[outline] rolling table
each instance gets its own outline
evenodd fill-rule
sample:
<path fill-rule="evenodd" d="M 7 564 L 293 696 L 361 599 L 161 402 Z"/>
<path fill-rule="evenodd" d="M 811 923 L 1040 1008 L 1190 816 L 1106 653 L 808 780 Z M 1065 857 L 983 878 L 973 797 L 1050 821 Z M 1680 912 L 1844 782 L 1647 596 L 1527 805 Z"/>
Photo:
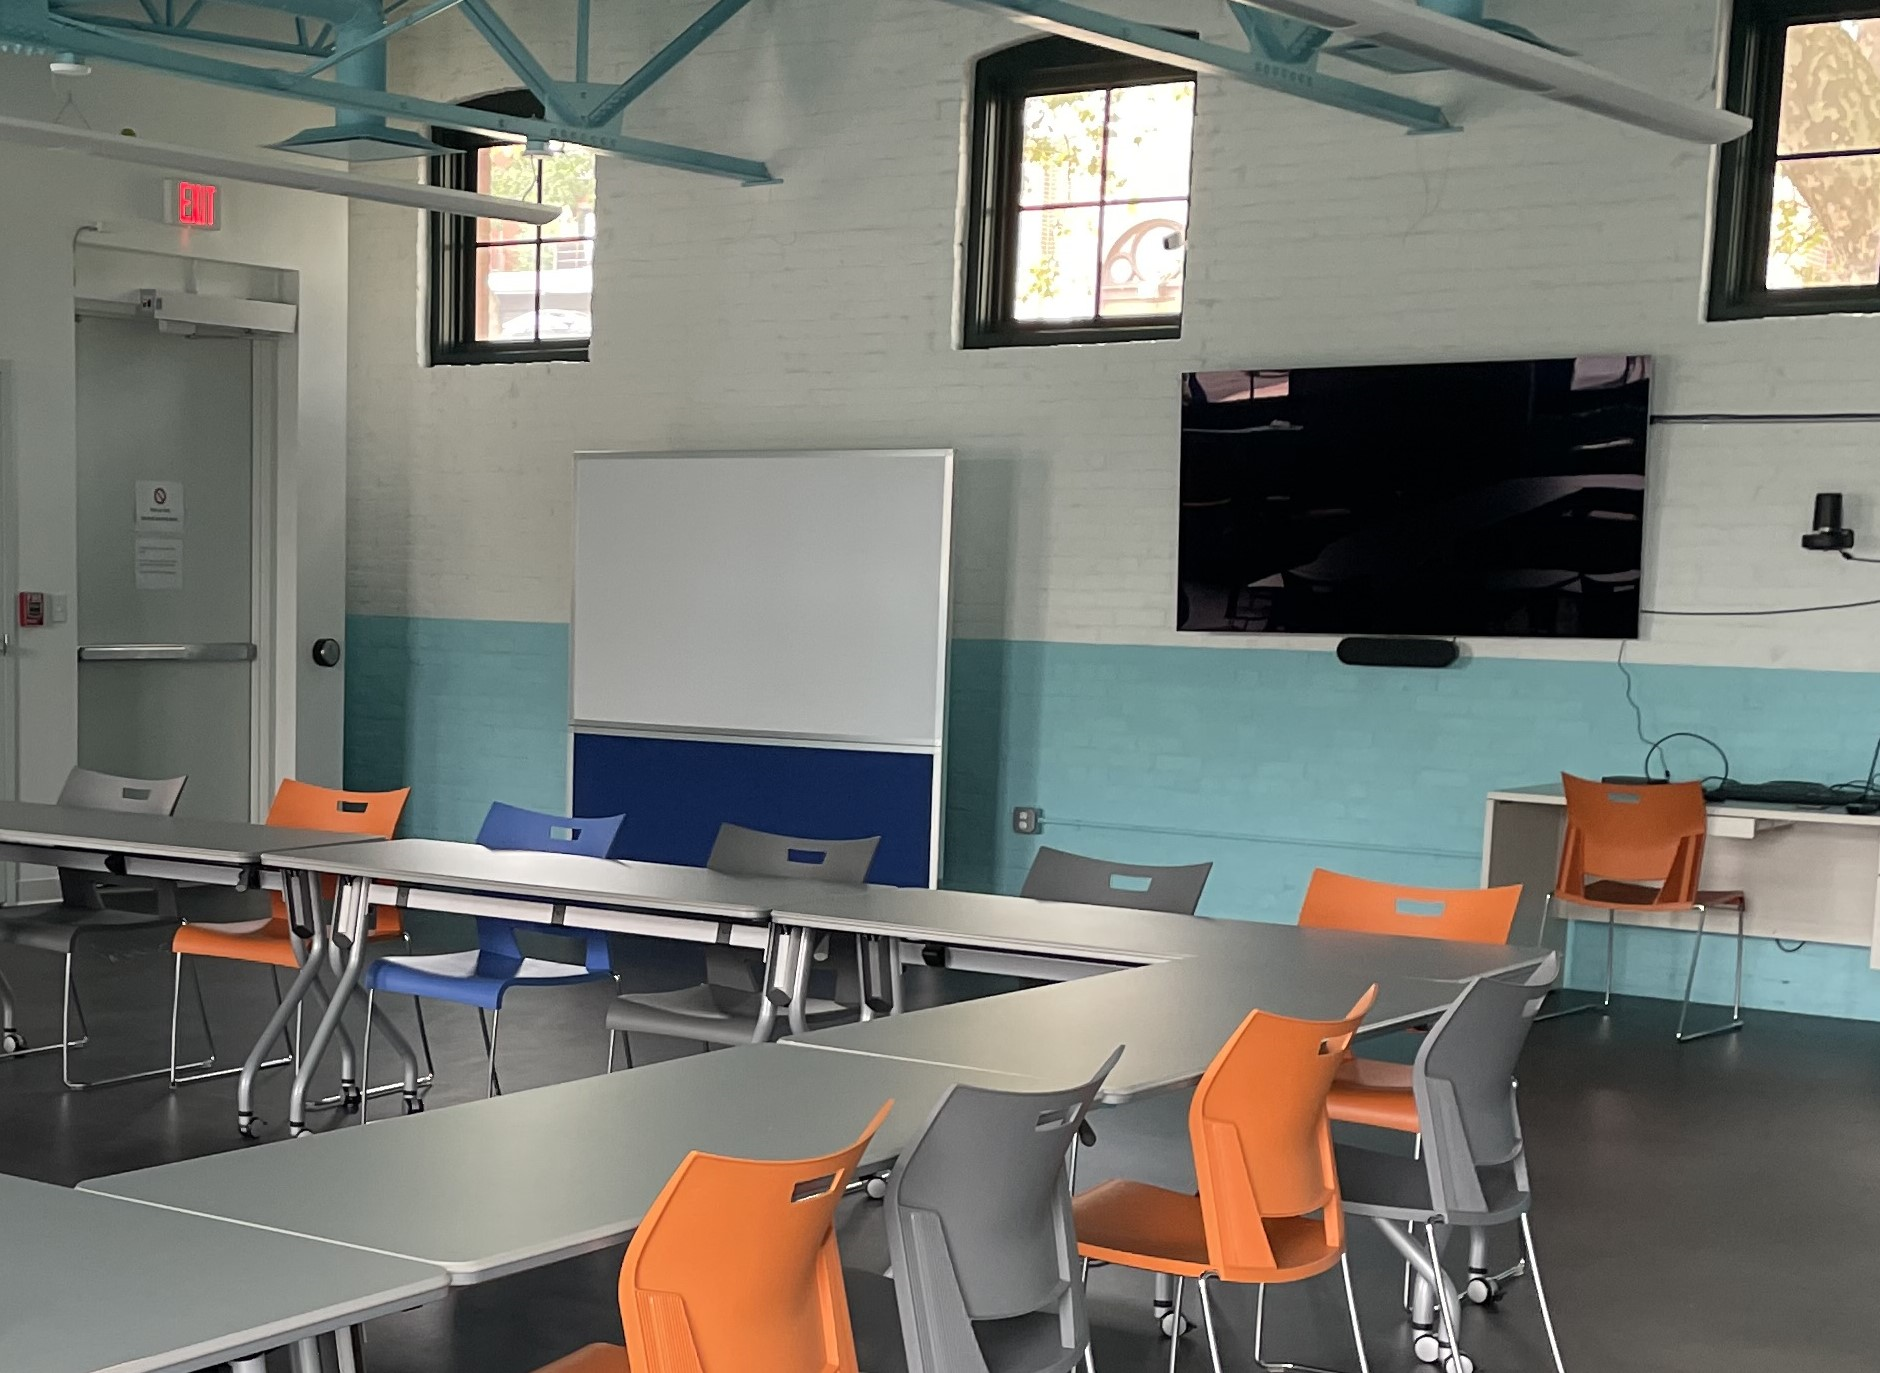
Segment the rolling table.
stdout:
<path fill-rule="evenodd" d="M 259 1372 L 264 1351 L 289 1347 L 296 1373 L 319 1373 L 318 1339 L 375 1317 L 436 1301 L 447 1288 L 445 1273 L 433 1266 L 376 1254 L 350 1252 L 316 1241 L 5 1176 L 0 1180 L 0 1366 L 18 1373 L 191 1373 L 233 1361 L 238 1370 Z M 341 1367 L 351 1362 L 350 1340 L 340 1340 Z"/>
<path fill-rule="evenodd" d="M 290 1096 L 289 1133 L 305 1132 L 306 1093 L 364 967 L 370 911 L 378 905 L 508 919 L 527 923 L 763 948 L 769 978 L 791 975 L 797 939 L 793 932 L 787 950 L 776 948 L 763 896 L 776 885 L 695 868 L 621 861 L 564 854 L 492 850 L 475 844 L 423 839 L 370 840 L 335 844 L 329 835 L 324 846 L 270 853 L 264 862 L 285 872 L 290 913 L 297 927 L 325 925 L 318 897 L 319 877 L 335 877 L 339 883 L 328 936 L 339 984 L 305 1052 Z M 238 1124 L 244 1134 L 253 1135 L 252 1087 L 268 1042 L 284 1027 L 302 989 L 297 983 L 245 1063 L 238 1093 Z M 389 1039 L 402 1064 L 407 1110 L 417 1101 L 417 1063 L 408 1043 L 396 1033 Z M 766 997 L 764 1031 L 787 994 Z"/>
<path fill-rule="evenodd" d="M 0 862 L 36 864 L 163 882 L 188 882 L 229 887 L 239 891 L 265 887 L 278 890 L 286 884 L 278 869 L 264 860 L 264 854 L 333 845 L 333 832 L 268 826 L 264 824 L 118 812 L 50 804 L 0 802 Z M 301 977 L 309 984 L 319 970 L 319 959 L 310 956 L 305 959 Z M 341 1039 L 347 1078 L 355 1055 L 351 1041 Z M 260 1041 L 251 1057 L 258 1065 L 277 1027 Z M 12 1000 L 2 976 L 0 990 L 10 1027 Z M 318 902 L 317 889 L 307 899 Z"/>
<path fill-rule="evenodd" d="M 1454 1002 L 1459 983 L 1393 975 L 1388 958 L 1309 963 L 1218 958 L 1164 963 L 901 1014 L 885 1020 L 834 1027 L 787 1039 L 785 1045 L 980 1070 L 999 1069 L 1056 1085 L 1070 1083 L 1119 1043 L 1126 1051 L 1107 1079 L 1098 1100 L 1110 1106 L 1197 1083 L 1233 1031 L 1255 1007 L 1294 1017 L 1331 1019 L 1343 1015 L 1375 981 L 1379 996 L 1359 1033 L 1367 1036 L 1434 1020 Z M 1436 951 L 1481 949 L 1481 954 L 1453 959 L 1455 977 L 1532 969 L 1544 954 L 1536 950 L 1442 944 Z M 1412 965 L 1426 969 L 1442 959 L 1424 959 Z M 1431 941 L 1385 940 L 1389 944 L 1417 944 Z"/>
<path fill-rule="evenodd" d="M 750 1157 L 791 1158 L 823 1154 L 853 1139 L 886 1099 L 896 1105 L 864 1156 L 863 1170 L 880 1171 L 918 1133 L 946 1090 L 957 1081 L 1011 1089 L 1045 1086 L 1024 1077 L 763 1044 L 723 1050 L 301 1139 L 89 1181 L 81 1190 L 435 1265 L 455 1284 L 478 1283 L 620 1243 L 630 1236 L 683 1157 L 693 1149 Z M 1087 1078 L 1109 1050 L 1091 1046 L 1076 1073 Z"/>
<path fill-rule="evenodd" d="M 944 950 L 945 966 L 1063 981 L 1122 966 L 1193 960 L 1231 962 L 1248 967 L 1330 972 L 1356 969 L 1376 980 L 1385 976 L 1448 979 L 1504 972 L 1534 963 L 1535 951 L 1407 937 L 1367 935 L 1251 920 L 1216 919 L 971 892 L 797 883 L 778 895 L 771 919 L 782 930 L 847 933 L 888 946 L 891 967 L 918 960 L 907 948 L 916 944 Z M 802 1034 L 801 1015 L 792 1018 L 792 1030 Z"/>

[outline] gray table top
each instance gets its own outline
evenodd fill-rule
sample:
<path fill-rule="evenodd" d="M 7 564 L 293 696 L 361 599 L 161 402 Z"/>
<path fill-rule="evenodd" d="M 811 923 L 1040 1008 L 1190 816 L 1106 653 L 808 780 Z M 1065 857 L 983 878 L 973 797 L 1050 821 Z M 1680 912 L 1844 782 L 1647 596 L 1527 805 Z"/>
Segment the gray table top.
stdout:
<path fill-rule="evenodd" d="M 188 1373 L 441 1297 L 448 1284 L 436 1266 L 343 1250 L 334 1245 L 0 1175 L 0 1366 L 23 1373 Z"/>
<path fill-rule="evenodd" d="M 1475 945 L 1405 936 L 1385 936 L 1300 928 L 1292 923 L 1198 917 L 962 891 L 877 887 L 858 888 L 803 882 L 791 884 L 776 897 L 771 916 L 778 923 L 1017 953 L 1135 963 L 1218 958 L 1327 966 L 1355 963 L 1373 977 L 1394 976 L 1446 978 L 1482 975 L 1531 964 L 1541 952 L 1500 945 Z"/>
<path fill-rule="evenodd" d="M 754 923 L 765 921 L 778 881 L 734 877 L 703 868 L 623 861 L 564 854 L 492 850 L 476 844 L 418 838 L 334 843 L 329 835 L 325 846 L 267 854 L 266 866 L 374 880 L 391 885 L 486 894 L 561 904 L 629 908 Z"/>
<path fill-rule="evenodd" d="M 885 1100 L 896 1106 L 864 1157 L 865 1167 L 885 1166 L 918 1131 L 948 1087 L 957 1081 L 1021 1088 L 1042 1086 L 1019 1076 L 757 1044 L 712 1052 L 470 1104 L 86 1182 L 83 1189 L 436 1264 L 458 1283 L 478 1282 L 621 1242 L 631 1234 L 678 1163 L 690 1149 L 767 1158 L 807 1157 L 833 1151 L 853 1139 Z"/>
<path fill-rule="evenodd" d="M 0 802 L 0 843 L 223 864 L 257 864 L 265 853 L 331 845 L 336 841 L 333 832 L 284 828 L 255 823 L 129 813 L 40 803 Z"/>
<path fill-rule="evenodd" d="M 792 1046 L 844 1051 L 843 1057 L 874 1055 L 969 1069 L 997 1068 L 1051 1082 L 1068 1082 L 1088 1073 L 1119 1043 L 1126 1053 L 1107 1079 L 1100 1099 L 1111 1105 L 1196 1083 L 1232 1031 L 1255 1007 L 1287 1016 L 1330 1019 L 1343 1015 L 1375 980 L 1380 993 L 1360 1033 L 1377 1033 L 1433 1019 L 1449 1006 L 1460 992 L 1460 983 L 1412 978 L 1375 978 L 1358 966 L 1261 965 L 1198 959 L 1120 971 L 818 1031 L 785 1042 Z"/>

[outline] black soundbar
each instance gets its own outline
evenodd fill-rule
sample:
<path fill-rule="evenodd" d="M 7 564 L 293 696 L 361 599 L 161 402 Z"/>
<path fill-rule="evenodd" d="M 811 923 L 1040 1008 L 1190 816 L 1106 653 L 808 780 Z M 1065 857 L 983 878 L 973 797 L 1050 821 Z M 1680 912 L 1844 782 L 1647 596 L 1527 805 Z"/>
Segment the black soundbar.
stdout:
<path fill-rule="evenodd" d="M 1398 637 L 1349 637 L 1341 640 L 1337 647 L 1337 659 L 1347 665 L 1369 667 L 1446 668 L 1459 658 L 1459 647 L 1453 640 Z"/>

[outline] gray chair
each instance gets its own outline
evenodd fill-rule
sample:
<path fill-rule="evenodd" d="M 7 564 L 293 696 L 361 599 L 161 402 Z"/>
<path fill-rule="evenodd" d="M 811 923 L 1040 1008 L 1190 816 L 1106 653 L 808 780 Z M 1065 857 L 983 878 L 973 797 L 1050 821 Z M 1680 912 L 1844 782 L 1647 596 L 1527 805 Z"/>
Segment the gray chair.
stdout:
<path fill-rule="evenodd" d="M 1420 1362 L 1441 1363 L 1447 1373 L 1468 1373 L 1472 1365 L 1458 1346 L 1459 1300 L 1443 1268 L 1438 1226 L 1478 1229 L 1517 1222 L 1557 1373 L 1565 1373 L 1534 1249 L 1529 1217 L 1532 1200 L 1515 1092 L 1514 1069 L 1537 1011 L 1557 975 L 1557 955 L 1550 955 L 1533 975 L 1523 980 L 1474 979 L 1430 1031 L 1414 1066 L 1414 1090 L 1423 1131 L 1422 1158 L 1344 1145 L 1336 1149 L 1342 1201 L 1347 1215 L 1370 1217 L 1418 1275 L 1412 1304 L 1415 1350 Z M 1413 1239 L 1415 1226 L 1423 1227 L 1424 1245 Z"/>
<path fill-rule="evenodd" d="M 155 910 L 127 910 L 105 904 L 101 889 L 111 884 L 105 876 L 80 870 L 60 869 L 61 901 L 0 913 L 0 942 L 60 955 L 64 964 L 61 1039 L 58 1044 L 29 1048 L 17 1029 L 12 989 L 0 974 L 0 1047 L 9 1057 L 59 1050 L 63 1080 L 68 1088 L 79 1089 L 166 1075 L 168 1067 L 89 1081 L 74 1080 L 71 1070 L 71 1050 L 86 1046 L 89 1036 L 75 979 L 75 955 L 80 940 L 180 924 L 175 883 L 164 879 L 155 882 Z M 57 804 L 68 807 L 156 815 L 172 815 L 187 778 L 145 780 L 74 768 L 61 791 Z M 213 1043 L 198 979 L 195 983 L 196 998 L 210 1057 L 189 1067 L 205 1067 L 214 1061 Z M 180 973 L 173 981 L 173 1018 L 180 995 Z M 76 1039 L 71 1032 L 75 1012 L 79 1029 Z"/>
<path fill-rule="evenodd" d="M 1100 905 L 1187 915 L 1194 915 L 1212 863 L 1177 866 L 1155 866 L 1114 862 L 1043 846 L 1037 851 L 1019 895 L 1034 899 Z"/>
<path fill-rule="evenodd" d="M 1194 915 L 1213 864 L 1207 862 L 1192 865 L 1162 866 L 1120 863 L 1043 846 L 1036 853 L 1019 895 L 1035 899 Z M 1179 1335 L 1188 1326 L 1175 1307 L 1173 1281 L 1158 1274 L 1154 1284 L 1153 1319 L 1164 1334 Z M 974 993 L 970 983 L 963 987 L 954 978 L 982 976 L 948 971 L 937 1000 L 961 1001 Z"/>
<path fill-rule="evenodd" d="M 616 998 L 606 1017 L 609 1034 L 608 1070 L 612 1072 L 617 1045 L 631 1068 L 630 1032 L 648 1033 L 724 1046 L 749 1043 L 758 1038 L 763 1021 L 764 969 L 760 958 L 745 950 L 715 945 L 704 947 L 697 983 L 668 991 L 630 992 Z M 803 879 L 857 885 L 864 883 L 880 837 L 825 841 L 778 835 L 725 823 L 720 828 L 705 866 L 714 871 L 736 876 Z M 853 1017 L 860 998 L 859 955 L 852 937 L 819 940 L 813 959 L 810 995 L 803 1012 L 807 1027 L 817 1028 Z"/>
<path fill-rule="evenodd" d="M 860 1366 L 876 1373 L 904 1367 L 908 1373 L 1067 1373 L 1084 1357 L 1089 1337 L 1073 1222 L 1068 1164 L 1071 1146 L 1104 1080 L 1124 1051 L 1119 1047 L 1086 1084 L 1051 1092 L 1005 1092 L 965 1085 L 952 1086 L 888 1178 L 884 1213 L 893 1278 L 845 1272 L 856 1330 Z M 898 1318 L 899 1348 L 894 1348 L 880 1315 L 890 1308 Z"/>

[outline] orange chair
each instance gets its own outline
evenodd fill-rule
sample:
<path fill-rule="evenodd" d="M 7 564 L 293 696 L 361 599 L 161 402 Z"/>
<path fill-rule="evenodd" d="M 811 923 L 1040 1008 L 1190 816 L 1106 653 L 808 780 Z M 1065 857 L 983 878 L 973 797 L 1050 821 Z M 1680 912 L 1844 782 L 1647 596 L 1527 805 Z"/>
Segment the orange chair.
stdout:
<path fill-rule="evenodd" d="M 281 781 L 266 820 L 268 825 L 374 838 L 392 837 L 409 794 L 409 788 L 386 792 L 352 792 L 316 786 L 290 778 Z M 183 956 L 217 958 L 268 966 L 274 973 L 277 997 L 280 993 L 279 969 L 298 970 L 300 960 L 282 896 L 274 892 L 268 919 L 228 923 L 183 924 L 171 942 L 179 977 Z M 377 906 L 369 939 L 375 942 L 405 938 L 402 920 L 397 909 Z M 175 1028 L 173 1024 L 171 1085 L 239 1073 L 238 1068 L 178 1077 L 175 1061 Z M 297 1022 L 292 1055 L 263 1063 L 263 1067 L 278 1067 L 294 1061 L 300 1040 Z M 330 902 L 336 884 L 329 879 L 323 888 Z"/>
<path fill-rule="evenodd" d="M 1522 890 L 1519 885 L 1485 889 L 1428 889 L 1380 882 L 1321 869 L 1313 872 L 1298 920 L 1300 927 L 1423 937 L 1470 942 L 1506 943 Z M 1333 1084 L 1327 1107 L 1333 1120 L 1416 1134 L 1420 1131 L 1409 1065 L 1348 1056 Z"/>
<path fill-rule="evenodd" d="M 835 1211 L 867 1145 L 893 1107 L 889 1101 L 848 1148 L 820 1158 L 782 1162 L 738 1159 L 693 1152 L 683 1160 L 634 1234 L 621 1270 L 619 1296 L 627 1347 L 593 1344 L 543 1368 L 542 1373 L 669 1373 L 859 1373 L 834 1225 Z"/>
<path fill-rule="evenodd" d="M 1199 1190 L 1190 1195 L 1131 1180 L 1108 1181 L 1074 1198 L 1074 1220 L 1086 1272 L 1091 1261 L 1113 1263 L 1175 1278 L 1175 1311 L 1179 1312 L 1184 1282 L 1196 1279 L 1209 1346 L 1217 1369 L 1221 1363 L 1207 1282 L 1258 1283 L 1262 1319 L 1266 1284 L 1300 1281 L 1341 1266 L 1361 1370 L 1367 1368 L 1353 1296 L 1326 1099 L 1336 1069 L 1377 993 L 1373 986 L 1341 1020 L 1323 1022 L 1292 1019 L 1254 1010 L 1222 1047 L 1194 1092 L 1189 1111 L 1189 1131 Z M 1261 1362 L 1257 1325 L 1254 1361 Z"/>
<path fill-rule="evenodd" d="M 1646 914 L 1696 914 L 1698 925 L 1675 1037 L 1684 1042 L 1740 1029 L 1746 897 L 1741 890 L 1702 890 L 1700 880 L 1708 820 L 1702 784 L 1694 782 L 1632 786 L 1603 783 L 1562 774 L 1566 804 L 1566 828 L 1556 883 L 1543 908 L 1542 931 L 1555 903 L 1607 911 L 1606 973 L 1603 997 L 1537 1017 L 1547 1019 L 1592 1009 L 1609 1010 L 1612 995 L 1614 931 L 1618 911 Z M 1736 913 L 1735 979 L 1732 1013 L 1729 1021 L 1687 1034 L 1686 1025 L 1709 912 L 1717 907 Z"/>
<path fill-rule="evenodd" d="M 1428 889 L 1379 882 L 1320 869 L 1313 873 L 1299 917 L 1300 926 L 1498 944 L 1507 942 L 1522 891 L 1521 885 L 1484 889 Z M 1328 1095 L 1328 1115 L 1335 1122 L 1368 1126 L 1417 1136 L 1419 1151 L 1422 1126 L 1415 1097 L 1413 1065 L 1346 1055 Z M 1519 1265 L 1499 1273 L 1489 1272 L 1485 1231 L 1471 1231 L 1468 1283 L 1464 1293 L 1474 1304 L 1487 1305 L 1499 1297 L 1503 1281 L 1521 1271 Z M 1409 1300 L 1409 1267 L 1405 1268 L 1405 1303 Z"/>
<path fill-rule="evenodd" d="M 1318 868 L 1313 872 L 1297 921 L 1301 927 L 1497 944 L 1507 942 L 1522 888 L 1518 885 L 1484 889 L 1430 889 L 1379 882 Z"/>

